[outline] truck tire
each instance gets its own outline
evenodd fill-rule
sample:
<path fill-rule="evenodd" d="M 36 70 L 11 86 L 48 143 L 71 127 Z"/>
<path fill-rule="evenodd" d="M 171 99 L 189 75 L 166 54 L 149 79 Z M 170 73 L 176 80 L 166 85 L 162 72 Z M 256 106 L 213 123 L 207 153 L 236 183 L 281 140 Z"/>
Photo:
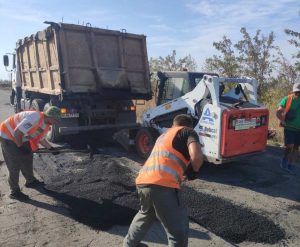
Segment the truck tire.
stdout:
<path fill-rule="evenodd" d="M 147 158 L 148 158 L 154 146 L 155 142 L 159 135 L 157 131 L 155 129 L 151 128 L 141 128 L 137 133 L 135 139 L 135 145 L 137 154 L 141 157 L 146 159 Z"/>
<path fill-rule="evenodd" d="M 45 105 L 45 101 L 41 99 L 36 99 L 32 100 L 32 102 L 30 108 L 31 109 L 39 111 L 43 111 Z"/>

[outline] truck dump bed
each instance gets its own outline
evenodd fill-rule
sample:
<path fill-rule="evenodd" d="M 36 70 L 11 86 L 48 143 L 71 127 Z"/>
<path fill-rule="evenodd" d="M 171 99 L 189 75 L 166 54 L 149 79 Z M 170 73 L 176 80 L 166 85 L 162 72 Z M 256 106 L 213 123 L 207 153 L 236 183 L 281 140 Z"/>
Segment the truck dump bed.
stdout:
<path fill-rule="evenodd" d="M 50 23 L 51 25 L 46 29 L 19 41 L 17 47 L 17 55 L 20 62 L 20 68 L 22 84 L 24 90 L 54 95 L 78 93 L 99 93 L 104 96 L 109 92 L 118 92 L 119 95 L 132 99 L 151 99 L 151 92 L 148 61 L 145 36 L 110 30 L 70 24 L 60 23 Z"/>

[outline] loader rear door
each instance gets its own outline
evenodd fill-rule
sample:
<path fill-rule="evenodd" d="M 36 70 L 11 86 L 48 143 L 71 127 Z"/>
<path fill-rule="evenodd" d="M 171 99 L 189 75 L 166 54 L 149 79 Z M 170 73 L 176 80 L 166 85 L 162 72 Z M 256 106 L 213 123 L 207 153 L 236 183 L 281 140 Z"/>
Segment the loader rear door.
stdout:
<path fill-rule="evenodd" d="M 268 123 L 269 113 L 266 108 L 244 108 L 242 109 L 232 109 L 224 110 L 222 116 L 222 124 L 221 145 L 220 150 L 222 158 L 228 158 L 240 155 L 252 153 L 262 151 L 266 148 L 268 127 Z"/>

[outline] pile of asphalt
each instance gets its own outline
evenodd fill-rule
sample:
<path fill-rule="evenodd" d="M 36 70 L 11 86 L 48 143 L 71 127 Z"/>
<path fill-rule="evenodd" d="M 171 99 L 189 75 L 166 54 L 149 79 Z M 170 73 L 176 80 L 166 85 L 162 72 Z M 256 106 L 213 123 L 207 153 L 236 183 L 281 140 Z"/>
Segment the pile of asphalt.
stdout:
<path fill-rule="evenodd" d="M 282 229 L 271 220 L 266 217 L 254 212 L 247 208 L 240 205 L 236 205 L 229 201 L 218 197 L 195 191 L 194 189 L 187 187 L 182 187 L 182 196 L 188 208 L 190 217 L 193 221 L 213 232 L 217 235 L 228 241 L 235 243 L 240 243 L 246 241 L 260 243 L 265 243 L 274 244 L 285 237 L 285 231 Z"/>
<path fill-rule="evenodd" d="M 131 222 L 139 207 L 139 204 L 134 181 L 136 174 L 130 167 L 125 158 L 106 155 L 98 155 L 97 159 L 90 161 L 89 158 L 76 160 L 59 160 L 54 164 L 52 175 L 49 169 L 44 169 L 41 164 L 35 166 L 38 172 L 46 182 L 46 193 L 57 199 L 64 206 L 69 210 L 70 216 L 78 221 L 98 230 L 104 230 L 108 229 L 114 225 L 129 225 Z M 240 243 L 245 241 L 274 244 L 285 237 L 285 232 L 271 220 L 242 206 L 236 205 L 229 201 L 197 191 L 189 187 L 183 187 L 183 199 L 189 210 L 190 218 L 195 222 L 208 229 L 224 239 L 233 243 Z"/>
<path fill-rule="evenodd" d="M 104 155 L 101 164 L 96 162 L 91 162 L 87 159 L 82 161 L 62 163 L 58 161 L 56 170 L 59 173 L 54 176 L 50 174 L 43 174 L 48 171 L 40 166 L 38 173 L 44 178 L 46 178 L 47 184 L 45 188 L 46 193 L 61 202 L 69 211 L 71 216 L 78 221 L 87 225 L 96 230 L 106 230 L 115 225 L 129 225 L 138 209 L 138 199 L 136 193 L 136 188 L 134 184 L 131 170 L 125 166 L 121 166 L 118 162 L 113 159 L 107 159 Z"/>

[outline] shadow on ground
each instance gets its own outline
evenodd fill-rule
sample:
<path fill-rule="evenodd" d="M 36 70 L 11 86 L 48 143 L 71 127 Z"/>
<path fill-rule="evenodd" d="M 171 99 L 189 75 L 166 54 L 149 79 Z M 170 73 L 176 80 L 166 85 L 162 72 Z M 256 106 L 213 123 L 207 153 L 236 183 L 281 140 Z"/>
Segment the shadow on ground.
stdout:
<path fill-rule="evenodd" d="M 79 222 L 88 226 L 95 230 L 107 231 L 116 225 L 125 226 L 129 226 L 133 218 L 137 212 L 137 210 L 116 204 L 109 200 L 101 200 L 101 203 L 96 202 L 88 199 L 74 197 L 64 193 L 60 193 L 44 188 L 37 188 L 36 190 L 43 194 L 51 197 L 58 201 L 58 205 L 53 205 L 32 199 L 25 202 L 34 206 L 40 208 L 74 219 Z M 188 232 L 191 238 L 209 240 L 210 238 L 208 234 L 197 230 L 192 229 Z M 144 239 L 150 242 L 163 244 L 167 244 L 167 239 L 165 235 L 161 238 L 158 237 L 154 239 L 147 237 Z M 163 232 L 163 228 L 160 226 L 160 232 Z M 124 237 L 127 232 L 121 232 Z"/>

